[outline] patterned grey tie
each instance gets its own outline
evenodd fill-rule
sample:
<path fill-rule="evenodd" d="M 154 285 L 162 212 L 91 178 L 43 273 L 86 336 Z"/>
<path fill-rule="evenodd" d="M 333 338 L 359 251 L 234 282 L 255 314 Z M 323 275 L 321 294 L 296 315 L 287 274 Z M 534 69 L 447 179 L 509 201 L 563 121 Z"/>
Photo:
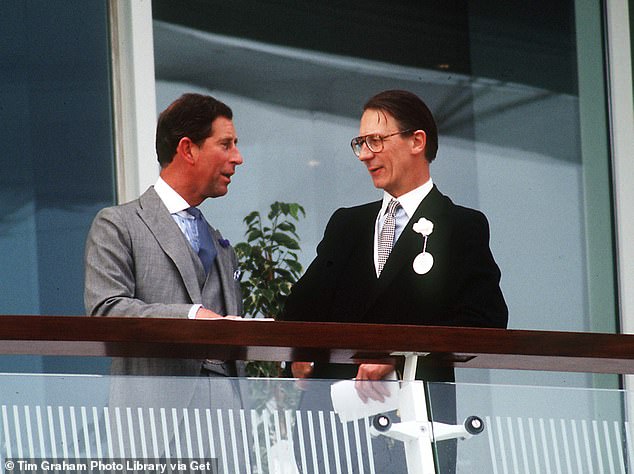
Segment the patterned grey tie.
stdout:
<path fill-rule="evenodd" d="M 386 216 L 380 233 L 378 245 L 378 274 L 380 275 L 393 247 L 395 228 L 395 215 L 401 204 L 396 200 L 392 199 L 389 203 L 386 212 Z"/>

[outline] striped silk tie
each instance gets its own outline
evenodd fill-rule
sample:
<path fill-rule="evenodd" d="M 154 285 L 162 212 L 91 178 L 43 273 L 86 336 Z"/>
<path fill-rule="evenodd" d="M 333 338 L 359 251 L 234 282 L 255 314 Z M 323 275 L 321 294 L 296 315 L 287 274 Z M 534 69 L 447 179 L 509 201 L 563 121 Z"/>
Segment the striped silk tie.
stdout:
<path fill-rule="evenodd" d="M 378 274 L 380 275 L 393 247 L 395 228 L 395 215 L 401 204 L 396 200 L 392 199 L 389 203 L 386 212 L 386 216 L 380 233 L 378 245 Z"/>

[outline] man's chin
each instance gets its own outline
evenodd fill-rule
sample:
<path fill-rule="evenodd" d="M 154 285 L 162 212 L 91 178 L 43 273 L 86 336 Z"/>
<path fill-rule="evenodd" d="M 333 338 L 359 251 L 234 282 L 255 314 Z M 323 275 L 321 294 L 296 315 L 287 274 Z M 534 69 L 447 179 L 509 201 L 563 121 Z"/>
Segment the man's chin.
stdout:
<path fill-rule="evenodd" d="M 215 198 L 225 196 L 228 192 L 228 187 L 223 187 L 225 188 L 217 189 L 216 189 L 210 193 L 207 197 L 210 198 Z"/>
<path fill-rule="evenodd" d="M 383 180 L 372 178 L 373 183 L 376 189 L 384 189 L 385 184 L 383 181 Z"/>

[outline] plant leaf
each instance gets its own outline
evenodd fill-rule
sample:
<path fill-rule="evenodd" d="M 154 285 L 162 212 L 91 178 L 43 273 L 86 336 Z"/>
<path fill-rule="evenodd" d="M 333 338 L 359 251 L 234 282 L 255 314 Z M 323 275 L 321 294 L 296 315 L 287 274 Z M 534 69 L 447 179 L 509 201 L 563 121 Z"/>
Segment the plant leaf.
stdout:
<path fill-rule="evenodd" d="M 299 250 L 300 247 L 297 241 L 286 234 L 278 232 L 271 234 L 271 239 L 276 242 L 285 247 L 290 249 Z"/>

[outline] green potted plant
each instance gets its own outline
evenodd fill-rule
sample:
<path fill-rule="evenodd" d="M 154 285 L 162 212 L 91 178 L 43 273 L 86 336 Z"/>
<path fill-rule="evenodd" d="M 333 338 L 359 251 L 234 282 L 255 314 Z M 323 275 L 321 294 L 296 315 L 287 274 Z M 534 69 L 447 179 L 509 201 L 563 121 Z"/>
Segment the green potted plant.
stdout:
<path fill-rule="evenodd" d="M 281 312 L 292 287 L 302 273 L 302 266 L 299 261 L 298 254 L 300 247 L 296 224 L 305 214 L 304 208 L 296 203 L 276 202 L 271 205 L 266 219 L 257 211 L 251 212 L 243 220 L 247 227 L 245 234 L 247 240 L 234 246 L 243 274 L 241 285 L 243 294 L 245 315 L 253 318 L 260 317 L 276 318 Z M 248 362 L 246 368 L 248 376 L 273 377 L 281 375 L 281 365 L 275 362 Z"/>
<path fill-rule="evenodd" d="M 277 318 L 280 314 L 293 285 L 301 275 L 302 269 L 297 253 L 300 249 L 299 238 L 296 228 L 296 222 L 305 215 L 304 207 L 296 203 L 273 202 L 266 219 L 257 211 L 252 212 L 243 219 L 247 229 L 245 233 L 246 241 L 235 245 L 235 249 L 243 275 L 241 282 L 244 304 L 245 316 L 255 318 L 260 317 Z M 262 458 L 269 457 L 269 461 L 274 463 L 273 458 L 290 468 L 294 463 L 287 458 L 291 445 L 289 439 L 290 434 L 287 430 L 288 423 L 295 425 L 294 417 L 287 419 L 290 408 L 296 409 L 299 402 L 299 392 L 293 383 L 289 381 L 263 380 L 256 384 L 250 384 L 249 396 L 252 406 L 257 414 L 257 436 L 268 437 L 269 441 L 260 446 L 259 454 Z M 247 375 L 253 377 L 280 377 L 283 371 L 281 363 L 268 361 L 248 361 L 245 368 Z M 281 433 L 275 434 L 270 427 L 275 425 L 274 421 L 278 416 Z M 268 465 L 264 465 L 262 474 L 268 473 Z M 269 445 L 273 448 L 269 451 L 264 447 Z"/>

